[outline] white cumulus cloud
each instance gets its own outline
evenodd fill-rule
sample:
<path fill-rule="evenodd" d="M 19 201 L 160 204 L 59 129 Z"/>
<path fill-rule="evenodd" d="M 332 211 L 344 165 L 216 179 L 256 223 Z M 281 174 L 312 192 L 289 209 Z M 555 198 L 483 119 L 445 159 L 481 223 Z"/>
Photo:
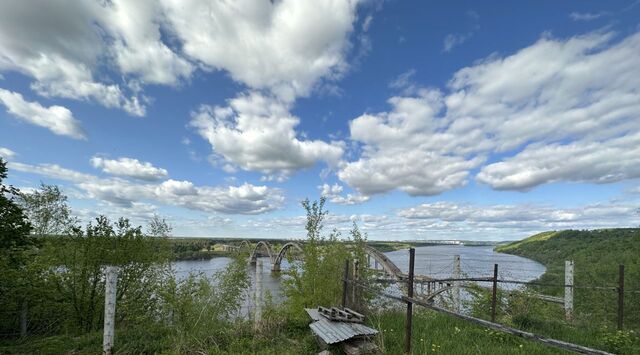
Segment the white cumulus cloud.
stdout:
<path fill-rule="evenodd" d="M 258 171 L 267 174 L 279 174 L 287 176 L 297 170 L 311 167 L 318 161 L 324 161 L 331 165 L 336 165 L 343 154 L 343 143 L 335 142 L 331 144 L 318 140 L 306 140 L 299 137 L 294 129 L 299 123 L 299 118 L 290 114 L 288 105 L 275 98 L 254 92 L 229 100 L 228 106 L 202 106 L 193 116 L 190 125 L 196 128 L 199 134 L 211 144 L 214 153 L 228 162 L 245 170 Z"/>
<path fill-rule="evenodd" d="M 464 185 L 471 169 L 479 165 L 483 158 L 468 158 L 463 156 L 452 154 L 442 148 L 437 140 L 433 139 L 444 126 L 446 122 L 438 116 L 443 106 L 441 95 L 438 91 L 421 90 L 417 97 L 395 97 L 389 100 L 394 110 L 377 114 L 365 114 L 353 120 L 350 124 L 351 138 L 364 144 L 363 151 L 359 159 L 342 165 L 338 177 L 362 194 L 367 195 L 387 192 L 397 188 L 413 195 L 433 195 Z"/>
<path fill-rule="evenodd" d="M 296 97 L 308 95 L 323 80 L 332 81 L 343 76 L 349 66 L 346 58 L 352 46 L 350 41 L 357 17 L 358 0 L 333 0 L 311 3 L 292 0 L 273 1 L 143 0 L 82 1 L 62 0 L 54 2 L 42 0 L 30 1 L 8 0 L 3 2 L 0 14 L 0 71 L 17 71 L 33 79 L 31 88 L 42 96 L 92 101 L 110 108 L 119 108 L 134 116 L 144 116 L 149 99 L 142 92 L 146 83 L 177 86 L 189 80 L 198 67 L 204 71 L 219 70 L 227 72 L 233 80 L 252 89 L 263 90 L 288 102 L 293 102 Z"/>
<path fill-rule="evenodd" d="M 606 141 L 582 141 L 569 144 L 533 144 L 514 156 L 497 163 L 486 165 L 477 175 L 478 180 L 500 190 L 525 189 L 548 182 L 559 181 L 591 182 L 596 183 L 607 183 L 636 178 L 640 177 L 640 132 Z"/>
<path fill-rule="evenodd" d="M 123 157 L 116 159 L 109 159 L 97 156 L 91 157 L 91 163 L 93 167 L 101 169 L 103 172 L 114 175 L 135 178 L 137 179 L 150 181 L 159 180 L 167 177 L 169 173 L 165 169 L 154 167 L 150 162 L 140 162 L 139 160 L 131 158 Z"/>
<path fill-rule="evenodd" d="M 614 33 L 595 32 L 585 35 L 558 40 L 546 34 L 534 44 L 515 53 L 502 57 L 495 55 L 455 73 L 449 82 L 447 92 L 430 89 L 418 89 L 415 94 L 407 93 L 390 99 L 391 111 L 359 116 L 350 123 L 351 139 L 361 145 L 362 153 L 358 159 L 342 164 L 338 173 L 339 178 L 363 194 L 368 195 L 399 189 L 414 195 L 433 195 L 465 184 L 473 169 L 480 168 L 477 179 L 496 189 L 528 189 L 544 183 L 559 181 L 575 181 L 591 183 L 607 183 L 640 177 L 638 166 L 638 150 L 640 121 L 640 32 L 618 40 Z"/>
<path fill-rule="evenodd" d="M 317 187 L 320 189 L 321 195 L 327 197 L 329 201 L 333 203 L 347 205 L 351 205 L 363 203 L 371 199 L 367 196 L 350 194 L 349 192 L 346 196 L 342 195 L 344 187 L 338 184 L 330 185 L 326 183 Z"/>
<path fill-rule="evenodd" d="M 356 19 L 357 0 L 332 0 L 317 2 L 308 2 L 293 0 L 271 1 L 257 1 L 244 0 L 229 2 L 220 1 L 174 0 L 161 0 L 162 5 L 171 28 L 183 44 L 184 53 L 212 68 L 228 71 L 233 79 L 255 89 L 268 89 L 282 99 L 291 100 L 297 96 L 306 95 L 319 79 L 340 76 L 346 68 L 345 56 L 349 45 L 348 38 Z"/>
<path fill-rule="evenodd" d="M 118 30 L 111 26 L 119 23 L 107 21 L 112 8 L 119 5 L 114 3 L 82 2 L 67 0 L 56 2 L 43 1 L 29 2 L 11 0 L 4 3 L 0 16 L 0 70 L 15 70 L 33 78 L 32 89 L 45 97 L 61 97 L 82 100 L 92 100 L 106 107 L 122 109 L 133 115 L 141 116 L 145 114 L 145 106 L 137 96 L 124 94 L 122 87 L 107 80 L 103 82 L 95 79 L 99 75 L 104 76 L 103 63 L 109 61 L 110 42 L 117 45 L 123 41 L 112 41 L 108 35 Z M 138 22 L 130 22 L 128 28 L 136 27 Z M 136 43 L 142 48 L 149 47 L 144 43 Z"/>
<path fill-rule="evenodd" d="M 194 65 L 174 51 L 162 42 L 160 29 L 162 22 L 166 20 L 157 1 L 153 0 L 140 0 L 134 1 L 116 0 L 106 5 L 101 16 L 104 27 L 113 36 L 113 43 L 109 50 L 113 55 L 120 69 L 124 73 L 136 76 L 147 83 L 177 85 L 182 79 L 189 78 L 194 70 Z"/>
<path fill-rule="evenodd" d="M 0 147 L 0 157 L 4 158 L 4 160 L 9 160 L 13 158 L 18 154 L 16 153 L 10 149 L 4 147 Z"/>
<path fill-rule="evenodd" d="M 188 181 L 166 180 L 162 182 L 150 183 L 141 183 L 118 178 L 103 178 L 65 168 L 55 164 L 45 164 L 33 165 L 17 162 L 10 162 L 9 168 L 18 171 L 36 174 L 72 183 L 75 187 L 84 192 L 88 198 L 106 202 L 122 208 L 133 209 L 149 201 L 165 205 L 182 207 L 197 211 L 214 212 L 229 214 L 260 214 L 278 209 L 282 204 L 284 200 L 282 191 L 264 186 L 258 186 L 246 183 L 238 186 L 221 187 L 217 186 L 197 186 Z"/>
<path fill-rule="evenodd" d="M 56 105 L 45 107 L 36 102 L 26 101 L 21 94 L 0 88 L 0 102 L 6 107 L 8 112 L 15 117 L 25 122 L 46 128 L 58 135 L 62 135 L 77 139 L 87 139 L 78 121 L 73 116 L 72 112 L 64 107 Z"/>

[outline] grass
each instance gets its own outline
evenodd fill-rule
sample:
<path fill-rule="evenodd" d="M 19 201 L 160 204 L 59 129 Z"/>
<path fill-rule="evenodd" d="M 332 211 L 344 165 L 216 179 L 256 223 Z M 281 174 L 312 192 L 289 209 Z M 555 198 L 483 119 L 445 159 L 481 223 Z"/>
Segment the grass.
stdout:
<path fill-rule="evenodd" d="M 250 322 L 243 321 L 228 325 L 229 329 L 223 332 L 210 332 L 217 335 L 205 339 L 192 337 L 187 334 L 178 337 L 169 328 L 119 329 L 116 334 L 116 354 L 268 354 L 316 354 L 319 350 L 306 322 L 293 322 L 278 316 L 270 319 L 268 315 L 261 331 L 254 332 Z M 417 306 L 414 310 L 412 347 L 414 354 L 440 353 L 445 354 L 562 354 L 566 352 L 542 344 L 486 328 Z M 637 354 L 640 342 L 633 332 L 622 334 L 606 329 L 585 328 L 542 317 L 520 321 L 519 328 L 536 333 L 621 354 Z M 0 354 L 95 354 L 101 351 L 101 331 L 78 336 L 61 335 L 0 342 Z M 379 335 L 374 339 L 384 354 L 402 354 L 404 349 L 405 312 L 397 309 L 368 313 L 367 325 L 379 330 Z M 502 314 L 500 321 L 506 323 L 514 323 L 508 315 Z M 335 354 L 339 354 L 339 348 L 329 348 Z"/>
<path fill-rule="evenodd" d="M 546 346 L 503 333 L 494 331 L 445 315 L 422 309 L 414 309 L 412 346 L 414 354 L 428 354 L 432 353 L 453 354 L 493 354 L 497 355 L 518 354 L 562 354 L 563 352 Z M 402 354 L 404 350 L 404 344 L 405 314 L 401 312 L 385 312 L 372 317 L 372 324 L 382 331 L 377 340 L 384 354 Z"/>
<path fill-rule="evenodd" d="M 172 334 L 168 328 L 145 329 L 120 329 L 116 331 L 115 345 L 115 354 L 284 354 L 314 354 L 318 352 L 315 341 L 308 329 L 293 328 L 289 329 L 284 328 L 275 332 L 270 329 L 266 328 L 259 332 L 254 332 L 251 324 L 247 322 L 238 322 L 230 326 L 225 335 L 203 339 L 191 337 L 187 334 L 180 336 Z M 0 341 L 0 354 L 14 355 L 21 354 L 41 354 L 46 355 L 69 354 L 80 355 L 98 354 L 102 352 L 102 332 L 93 332 L 78 336 L 61 335 L 45 337 L 31 337 L 20 340 L 10 340 Z"/>

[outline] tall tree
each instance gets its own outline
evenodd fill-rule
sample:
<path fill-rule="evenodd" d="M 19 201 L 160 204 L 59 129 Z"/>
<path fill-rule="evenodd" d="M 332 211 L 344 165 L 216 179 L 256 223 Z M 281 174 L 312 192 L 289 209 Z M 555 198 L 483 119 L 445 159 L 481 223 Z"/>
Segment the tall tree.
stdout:
<path fill-rule="evenodd" d="M 34 244 L 29 236 L 31 226 L 21 207 L 15 202 L 20 191 L 12 186 L 6 186 L 3 182 L 7 177 L 7 169 L 6 162 L 0 157 L 0 307 L 5 310 L 13 309 L 16 304 L 20 304 L 20 335 L 26 335 L 27 325 L 26 313 L 27 307 L 25 292 L 30 287 L 27 279 L 26 264 L 28 259 L 26 251 Z M 10 324 L 14 320 L 1 317 L 0 324 Z"/>
<path fill-rule="evenodd" d="M 154 214 L 150 220 L 147 229 L 147 235 L 157 237 L 169 237 L 171 234 L 173 228 L 165 219 L 156 214 Z"/>
<path fill-rule="evenodd" d="M 58 186 L 52 185 L 41 184 L 40 189 L 30 193 L 20 193 L 20 203 L 23 207 L 33 227 L 32 232 L 35 236 L 59 235 L 64 233 L 72 226 L 77 223 L 76 219 L 71 216 L 71 211 L 67 203 L 67 198 Z"/>
<path fill-rule="evenodd" d="M 53 243 L 49 242 L 45 252 L 51 259 L 49 264 L 60 266 L 59 270 L 52 270 L 48 276 L 55 286 L 63 305 L 60 312 L 65 314 L 65 320 L 70 327 L 83 332 L 96 330 L 102 325 L 104 294 L 104 266 L 109 265 L 119 266 L 117 289 L 117 322 L 136 322 L 145 317 L 153 318 L 152 313 L 159 308 L 157 295 L 169 272 L 170 249 L 165 240 L 161 238 L 151 238 L 144 235 L 140 227 L 133 227 L 127 219 L 122 218 L 115 222 L 111 222 L 104 216 L 100 216 L 93 222 L 88 224 L 84 230 L 74 227 L 71 234 L 61 237 Z"/>
<path fill-rule="evenodd" d="M 14 252 L 22 250 L 33 243 L 28 236 L 31 230 L 31 226 L 22 208 L 15 202 L 20 193 L 18 189 L 12 186 L 6 186 L 3 182 L 7 177 L 7 170 L 6 162 L 0 157 L 0 248 L 3 254 L 8 255 L 13 254 Z"/>

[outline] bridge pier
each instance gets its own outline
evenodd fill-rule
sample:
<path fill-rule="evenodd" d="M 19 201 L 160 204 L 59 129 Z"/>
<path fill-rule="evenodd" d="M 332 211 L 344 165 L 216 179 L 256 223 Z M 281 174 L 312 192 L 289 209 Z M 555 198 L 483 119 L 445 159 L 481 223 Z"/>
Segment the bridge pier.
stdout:
<path fill-rule="evenodd" d="M 274 272 L 280 272 L 281 270 L 280 263 L 271 262 L 271 271 Z"/>

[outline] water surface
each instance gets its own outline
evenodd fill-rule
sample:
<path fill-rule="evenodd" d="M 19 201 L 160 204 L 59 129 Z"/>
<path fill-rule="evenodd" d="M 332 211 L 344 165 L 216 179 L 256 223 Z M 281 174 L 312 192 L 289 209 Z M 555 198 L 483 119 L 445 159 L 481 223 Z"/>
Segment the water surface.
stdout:
<path fill-rule="evenodd" d="M 529 281 L 536 279 L 544 273 L 545 267 L 538 262 L 522 257 L 494 252 L 492 246 L 437 245 L 439 246 L 416 247 L 415 273 L 419 275 L 425 275 L 437 278 L 444 278 L 453 276 L 454 256 L 460 254 L 461 264 L 461 272 L 466 277 L 489 277 L 493 276 L 494 263 L 499 265 L 499 278 L 512 280 Z M 209 276 L 224 269 L 233 259 L 225 257 L 218 257 L 210 260 L 180 261 L 174 263 L 174 267 L 179 278 L 184 278 L 191 272 L 201 272 Z M 272 273 L 269 257 L 258 258 L 263 262 L 262 278 L 263 282 L 263 290 L 269 292 L 275 302 L 280 302 L 282 298 L 281 282 L 284 276 L 278 273 Z M 409 255 L 408 249 L 384 253 L 402 270 L 408 273 Z M 251 297 L 245 297 L 243 308 L 243 313 L 248 312 L 252 305 Z M 255 267 L 247 265 L 251 279 L 251 285 L 254 286 Z M 289 268 L 287 261 L 283 259 L 281 267 L 283 271 Z M 249 289 L 247 295 L 252 294 Z"/>

